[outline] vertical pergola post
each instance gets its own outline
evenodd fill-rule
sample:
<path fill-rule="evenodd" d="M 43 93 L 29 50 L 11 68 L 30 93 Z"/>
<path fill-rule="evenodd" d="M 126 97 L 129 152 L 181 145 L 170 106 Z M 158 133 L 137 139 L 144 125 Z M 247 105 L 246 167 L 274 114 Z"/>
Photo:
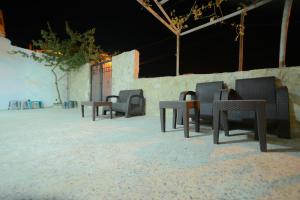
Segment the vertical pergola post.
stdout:
<path fill-rule="evenodd" d="M 245 27 L 244 23 L 245 21 L 246 11 L 241 13 L 240 21 L 239 34 L 239 62 L 238 71 L 243 71 L 244 55 L 244 41 Z"/>
<path fill-rule="evenodd" d="M 286 50 L 288 33 L 289 21 L 291 10 L 293 2 L 293 0 L 285 0 L 285 3 L 283 13 L 281 31 L 280 45 L 279 62 L 279 67 L 286 67 Z"/>
<path fill-rule="evenodd" d="M 176 42 L 177 40 L 176 45 L 177 43 L 176 48 L 176 76 L 180 75 L 179 69 L 180 63 L 180 34 L 179 32 L 176 36 Z"/>

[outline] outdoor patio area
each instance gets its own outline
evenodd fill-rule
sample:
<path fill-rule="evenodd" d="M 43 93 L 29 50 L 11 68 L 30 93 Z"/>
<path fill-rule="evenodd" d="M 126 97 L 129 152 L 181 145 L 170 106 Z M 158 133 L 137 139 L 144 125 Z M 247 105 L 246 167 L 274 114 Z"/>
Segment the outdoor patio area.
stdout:
<path fill-rule="evenodd" d="M 100 117 L 92 121 L 91 110 L 87 109 L 85 118 L 81 118 L 80 109 L 53 109 L 47 109 L 0 111 L 0 200 L 7 200 L 68 200 L 143 199 L 203 199 L 207 200 L 230 199 L 262 199 L 277 199 L 300 200 L 300 139 L 282 139 L 268 135 L 267 139 L 268 147 L 268 152 L 264 153 L 260 152 L 258 142 L 253 139 L 253 134 L 225 137 L 222 131 L 219 145 L 214 145 L 211 127 L 201 125 L 200 133 L 195 133 L 192 123 L 190 132 L 191 138 L 184 138 L 182 126 L 175 130 L 171 129 L 171 118 L 167 119 L 167 133 L 161 133 L 159 116 L 143 116 L 128 118 L 121 117 L 109 119 L 109 115 Z M 242 132 L 237 130 L 229 133 L 233 134 Z"/>

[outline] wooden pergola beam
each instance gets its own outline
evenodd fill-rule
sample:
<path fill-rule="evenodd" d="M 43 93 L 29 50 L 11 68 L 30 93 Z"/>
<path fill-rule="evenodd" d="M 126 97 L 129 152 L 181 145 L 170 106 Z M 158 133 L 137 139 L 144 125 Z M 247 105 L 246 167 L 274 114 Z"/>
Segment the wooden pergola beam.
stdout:
<path fill-rule="evenodd" d="M 180 47 L 180 36 L 183 36 L 201 29 L 228 19 L 243 14 L 241 13 L 246 13 L 246 12 L 259 7 L 268 3 L 272 1 L 273 0 L 263 0 L 249 6 L 243 9 L 239 10 L 235 12 L 213 21 L 199 26 L 191 29 L 187 31 L 180 33 L 181 32 L 172 22 L 170 18 L 162 6 L 164 4 L 168 2 L 170 0 L 162 0 L 158 2 L 158 0 L 153 0 L 165 17 L 168 21 L 170 23 L 168 23 L 158 14 L 153 10 L 150 6 L 146 5 L 144 0 L 137 0 L 143 7 L 162 23 L 170 30 L 176 35 L 177 42 L 176 51 L 176 74 L 178 77 L 179 73 L 179 65 L 180 59 L 179 61 Z"/>
<path fill-rule="evenodd" d="M 162 6 L 161 3 L 158 2 L 158 0 L 153 0 L 157 6 L 163 14 L 173 28 L 173 29 L 177 31 L 178 35 L 179 34 L 179 30 L 173 23 L 171 19 Z"/>
<path fill-rule="evenodd" d="M 196 31 L 207 27 L 220 22 L 236 16 L 240 15 L 241 13 L 249 11 L 264 5 L 272 1 L 273 0 L 263 0 L 259 2 L 251 5 L 243 9 L 239 10 L 235 12 L 225 16 L 217 19 L 213 21 L 207 23 L 191 29 L 187 31 L 181 33 L 180 35 L 183 36 Z"/>
<path fill-rule="evenodd" d="M 157 19 L 162 23 L 170 30 L 176 35 L 178 34 L 176 30 L 174 30 L 172 26 L 169 24 L 154 11 L 150 6 L 146 6 L 142 0 L 136 0 L 149 12 Z"/>
<path fill-rule="evenodd" d="M 162 5 L 168 2 L 170 0 L 161 0 L 159 3 Z"/>

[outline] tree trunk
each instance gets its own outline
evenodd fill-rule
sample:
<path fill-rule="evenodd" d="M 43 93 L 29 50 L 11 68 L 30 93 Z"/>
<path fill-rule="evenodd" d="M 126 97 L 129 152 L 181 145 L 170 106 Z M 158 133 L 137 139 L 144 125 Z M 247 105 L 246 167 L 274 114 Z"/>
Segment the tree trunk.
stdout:
<path fill-rule="evenodd" d="M 58 83 L 58 78 L 56 72 L 54 71 L 56 67 L 53 67 L 55 68 L 51 68 L 53 69 L 51 70 L 55 78 L 55 84 L 58 97 L 58 103 L 62 104 L 61 96 L 60 93 Z"/>
<path fill-rule="evenodd" d="M 286 49 L 288 32 L 289 22 L 290 15 L 293 2 L 293 0 L 285 0 L 285 2 L 282 19 L 281 33 L 280 44 L 279 64 L 279 67 L 286 67 Z"/>

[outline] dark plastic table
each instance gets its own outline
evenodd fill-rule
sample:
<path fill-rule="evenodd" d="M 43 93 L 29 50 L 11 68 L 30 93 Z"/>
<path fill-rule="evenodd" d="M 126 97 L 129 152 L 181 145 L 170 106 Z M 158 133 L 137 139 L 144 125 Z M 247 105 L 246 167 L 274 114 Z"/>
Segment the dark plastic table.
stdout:
<path fill-rule="evenodd" d="M 92 110 L 93 120 L 94 122 L 95 120 L 96 115 L 99 116 L 99 106 L 108 106 L 110 109 L 110 117 L 112 120 L 112 102 L 98 101 L 82 101 L 81 103 L 81 107 L 82 117 L 84 117 L 84 106 L 92 106 Z"/>
<path fill-rule="evenodd" d="M 195 112 L 195 131 L 198 132 L 200 131 L 199 114 L 200 116 L 200 101 L 198 100 L 194 100 L 192 101 L 160 101 L 159 104 L 160 111 L 161 131 L 165 133 L 165 110 L 168 108 L 173 109 L 173 128 L 176 129 L 177 110 L 180 109 L 183 111 L 184 132 L 184 134 L 185 138 L 189 138 L 189 110 L 194 108 Z"/>
<path fill-rule="evenodd" d="M 213 105 L 213 121 L 214 137 L 213 135 L 214 140 L 214 144 L 218 144 L 219 142 L 219 137 L 220 121 L 222 121 L 223 129 L 224 127 L 225 135 L 228 136 L 229 135 L 228 124 L 228 111 L 254 111 L 255 113 L 255 138 L 257 138 L 258 137 L 260 145 L 260 149 L 263 153 L 267 151 L 266 135 L 266 101 L 264 100 L 218 100 L 220 101 L 215 101 Z"/>

